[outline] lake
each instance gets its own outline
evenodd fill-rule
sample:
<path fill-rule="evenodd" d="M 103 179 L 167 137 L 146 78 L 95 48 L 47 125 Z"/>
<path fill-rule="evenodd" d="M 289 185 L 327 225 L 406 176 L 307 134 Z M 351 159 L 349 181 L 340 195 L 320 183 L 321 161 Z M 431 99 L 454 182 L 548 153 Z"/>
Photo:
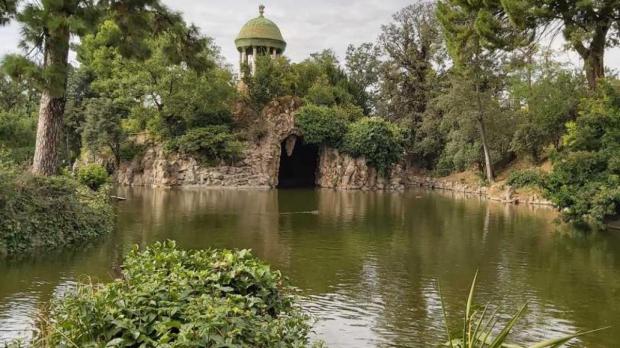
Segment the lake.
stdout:
<path fill-rule="evenodd" d="M 119 274 L 123 256 L 136 244 L 143 245 L 172 238 L 183 248 L 247 248 L 285 274 L 300 291 L 304 306 L 316 318 L 314 337 L 324 340 L 331 347 L 429 347 L 445 341 L 438 283 L 445 300 L 451 325 L 459 326 L 471 280 L 479 269 L 478 304 L 491 303 L 502 307 L 502 312 L 511 316 L 524 302 L 529 302 L 528 309 L 512 337 L 520 343 L 611 325 L 615 328 L 573 341 L 572 347 L 615 347 L 620 340 L 620 232 L 585 233 L 554 224 L 555 212 L 551 209 L 511 206 L 440 192 L 411 190 L 401 193 L 373 192 L 338 192 L 326 190 L 282 190 L 278 191 L 120 189 L 117 194 L 129 199 L 118 203 L 118 229 L 111 235 L 87 245 L 20 260 L 0 261 L 0 342 L 29 334 L 36 314 L 50 299 L 67 291 L 79 280 L 109 280 Z"/>

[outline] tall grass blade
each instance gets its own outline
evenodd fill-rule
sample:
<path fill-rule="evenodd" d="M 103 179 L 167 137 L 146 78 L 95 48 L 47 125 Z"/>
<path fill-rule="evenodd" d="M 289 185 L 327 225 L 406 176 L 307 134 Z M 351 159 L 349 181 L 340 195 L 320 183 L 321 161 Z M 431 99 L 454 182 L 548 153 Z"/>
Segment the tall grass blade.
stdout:
<path fill-rule="evenodd" d="M 504 344 L 507 337 L 510 332 L 514 326 L 523 314 L 528 305 L 527 303 L 521 307 L 521 308 L 508 323 L 496 338 L 492 342 L 488 348 L 500 348 Z"/>
<path fill-rule="evenodd" d="M 485 318 L 489 305 L 487 304 L 481 314 L 476 325 L 476 327 L 473 333 L 473 338 L 474 340 L 478 340 L 478 338 L 482 333 L 479 331 Z"/>
<path fill-rule="evenodd" d="M 451 336 L 448 322 L 447 313 L 443 296 L 441 289 L 441 287 L 437 283 L 438 289 L 444 319 L 444 323 L 447 335 L 450 348 L 454 348 Z"/>
<path fill-rule="evenodd" d="M 559 338 L 549 340 L 538 343 L 529 347 L 530 348 L 541 348 L 558 347 L 566 343 L 575 338 L 601 331 L 606 330 L 612 328 L 610 327 L 603 328 L 582 332 L 567 336 Z"/>
<path fill-rule="evenodd" d="M 473 305 L 473 297 L 475 292 L 475 288 L 479 271 L 476 271 L 470 290 L 466 306 L 466 309 L 463 330 L 463 340 L 465 345 L 466 346 L 462 348 L 467 348 L 468 344 L 467 334 L 468 326 L 470 319 L 471 313 L 471 309 Z"/>

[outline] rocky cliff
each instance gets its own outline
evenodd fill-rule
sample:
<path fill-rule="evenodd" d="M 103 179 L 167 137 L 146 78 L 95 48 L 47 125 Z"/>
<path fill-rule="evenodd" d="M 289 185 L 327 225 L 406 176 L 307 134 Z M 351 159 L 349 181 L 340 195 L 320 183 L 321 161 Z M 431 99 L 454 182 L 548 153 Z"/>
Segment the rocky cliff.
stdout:
<path fill-rule="evenodd" d="M 178 186 L 233 187 L 272 188 L 277 186 L 279 166 L 282 144 L 287 138 L 301 136 L 300 132 L 295 128 L 294 119 L 294 112 L 301 106 L 301 101 L 296 98 L 282 98 L 273 102 L 266 108 L 261 116 L 265 124 L 265 133 L 258 141 L 246 143 L 243 160 L 237 163 L 210 167 L 202 165 L 189 156 L 177 154 L 167 154 L 160 145 L 150 146 L 143 155 L 130 162 L 123 163 L 116 172 L 116 180 L 119 184 L 133 186 L 167 187 Z"/>
<path fill-rule="evenodd" d="M 324 188 L 329 188 L 347 190 L 403 190 L 405 187 L 405 175 L 400 165 L 396 165 L 386 176 L 380 175 L 376 169 L 369 166 L 363 158 L 354 158 L 335 149 L 325 147 L 321 149 L 317 177 L 317 186 Z"/>

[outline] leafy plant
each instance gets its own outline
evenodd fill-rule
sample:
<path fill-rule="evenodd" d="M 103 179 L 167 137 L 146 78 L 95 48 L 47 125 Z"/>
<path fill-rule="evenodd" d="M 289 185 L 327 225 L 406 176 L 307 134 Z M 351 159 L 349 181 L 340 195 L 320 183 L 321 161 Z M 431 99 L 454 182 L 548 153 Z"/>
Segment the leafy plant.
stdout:
<path fill-rule="evenodd" d="M 308 317 L 302 314 L 281 274 L 255 258 L 249 251 L 209 250 L 186 251 L 177 248 L 173 241 L 155 244 L 141 251 L 136 246 L 125 259 L 122 278 L 108 284 L 80 284 L 74 293 L 53 302 L 49 315 L 43 321 L 37 343 L 47 346 L 75 346 L 124 347 L 153 346 L 178 347 L 299 347 L 307 345 L 309 330 Z"/>
<path fill-rule="evenodd" d="M 404 151 L 402 146 L 403 140 L 402 132 L 396 125 L 380 118 L 374 117 L 372 118 L 364 118 L 350 125 L 344 139 L 344 150 L 354 156 L 359 156 L 364 157 L 369 164 L 379 170 L 382 174 L 386 174 L 393 164 L 397 163 L 402 157 Z"/>
<path fill-rule="evenodd" d="M 537 170 L 518 170 L 510 173 L 508 177 L 506 182 L 507 184 L 516 188 L 529 187 L 537 187 L 542 186 L 543 182 L 544 182 L 545 174 Z"/>
<path fill-rule="evenodd" d="M 298 113 L 295 120 L 296 123 L 303 133 L 305 143 L 320 145 L 326 145 L 334 147 L 339 147 L 347 128 L 347 123 L 346 119 L 340 117 L 336 114 L 335 110 L 326 106 L 318 106 L 313 104 L 309 104 L 301 108 Z"/>
<path fill-rule="evenodd" d="M 564 139 L 566 148 L 553 159 L 554 169 L 545 185 L 546 196 L 563 210 L 563 218 L 569 222 L 581 223 L 588 222 L 601 226 L 606 219 L 620 214 L 620 85 L 617 80 L 615 84 L 603 81 L 596 94 L 582 101 L 579 116 L 576 121 L 568 124 L 568 132 Z"/>
<path fill-rule="evenodd" d="M 91 189 L 96 191 L 108 181 L 109 175 L 106 169 L 102 166 L 98 164 L 88 164 L 79 168 L 77 171 L 77 175 L 78 181 L 82 184 L 87 186 Z"/>
<path fill-rule="evenodd" d="M 106 189 L 95 192 L 68 177 L 39 177 L 13 170 L 0 170 L 0 239 L 0 256 L 21 254 L 38 249 L 50 249 L 98 237 L 112 230 L 113 214 Z"/>
<path fill-rule="evenodd" d="M 470 289 L 465 308 L 464 321 L 463 327 L 458 337 L 453 338 L 448 322 L 443 296 L 440 294 L 446 332 L 448 337 L 448 342 L 443 345 L 453 348 L 499 348 L 503 347 L 520 348 L 522 347 L 517 345 L 507 344 L 507 339 L 512 330 L 524 313 L 528 304 L 523 305 L 516 313 L 501 329 L 496 327 L 499 321 L 498 310 L 491 312 L 489 303 L 480 310 L 475 308 L 474 301 L 475 290 L 478 273 L 476 273 Z M 546 340 L 529 346 L 529 348 L 554 348 L 559 347 L 575 338 L 607 329 L 605 328 L 578 333 L 558 338 Z"/>
<path fill-rule="evenodd" d="M 168 143 L 168 150 L 177 151 L 186 154 L 198 157 L 198 159 L 209 162 L 227 161 L 236 161 L 241 157 L 243 149 L 243 145 L 236 139 L 227 126 L 208 126 L 189 130 L 185 135 L 173 140 Z"/>

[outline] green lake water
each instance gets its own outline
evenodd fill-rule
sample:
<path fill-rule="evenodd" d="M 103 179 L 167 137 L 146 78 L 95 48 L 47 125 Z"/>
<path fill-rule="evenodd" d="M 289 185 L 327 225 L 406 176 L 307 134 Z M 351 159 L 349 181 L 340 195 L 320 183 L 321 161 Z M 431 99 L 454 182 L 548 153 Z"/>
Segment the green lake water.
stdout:
<path fill-rule="evenodd" d="M 479 304 L 488 301 L 501 306 L 510 315 L 522 304 L 529 300 L 528 312 L 515 330 L 514 339 L 520 343 L 611 325 L 615 328 L 573 342 L 572 347 L 618 347 L 620 340 L 620 232 L 586 233 L 559 227 L 551 221 L 556 217 L 552 210 L 505 205 L 430 191 L 410 191 L 402 193 L 337 192 L 324 190 L 246 191 L 222 190 L 175 190 L 119 189 L 118 194 L 129 199 L 118 204 L 118 230 L 109 236 L 85 246 L 20 260 L 0 261 L 0 342 L 28 334 L 38 311 L 54 296 L 60 296 L 79 280 L 92 279 L 106 281 L 118 275 L 122 258 L 134 244 L 145 245 L 159 240 L 174 239 L 184 248 L 247 248 L 289 277 L 291 283 L 300 289 L 304 305 L 315 318 L 314 337 L 322 339 L 331 347 L 431 347 L 445 340 L 437 283 L 441 285 L 453 327 L 458 325 L 470 283 L 476 270 L 480 272 L 477 296 Z"/>

